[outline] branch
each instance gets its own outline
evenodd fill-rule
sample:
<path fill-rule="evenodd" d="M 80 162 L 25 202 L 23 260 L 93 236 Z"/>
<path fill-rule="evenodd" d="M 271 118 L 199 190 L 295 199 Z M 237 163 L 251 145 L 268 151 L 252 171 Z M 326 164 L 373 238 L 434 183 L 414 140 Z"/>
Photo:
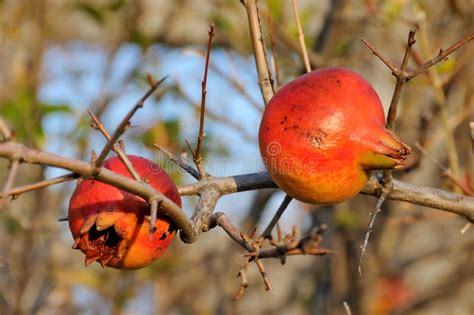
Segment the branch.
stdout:
<path fill-rule="evenodd" d="M 245 7 L 247 14 L 251 39 L 253 48 L 256 65 L 259 81 L 258 81 L 265 105 L 267 105 L 274 93 L 273 87 L 264 46 L 263 37 L 260 25 L 256 0 L 241 0 L 241 2 Z"/>
<path fill-rule="evenodd" d="M 211 216 L 221 195 L 219 189 L 213 185 L 209 185 L 205 190 L 200 193 L 200 197 L 198 202 L 195 208 L 195 211 L 191 219 L 195 228 L 195 234 L 197 235 L 202 232 L 207 232 L 209 229 Z"/>
<path fill-rule="evenodd" d="M 274 69 L 277 88 L 277 90 L 282 86 L 282 82 L 278 65 L 277 59 L 277 52 L 276 48 L 274 34 L 275 36 L 275 28 L 271 7 L 271 2 L 267 1 L 268 20 L 269 36 L 271 51 L 272 51 L 271 58 L 273 69 Z"/>
<path fill-rule="evenodd" d="M 204 170 L 201 165 L 202 160 L 201 151 L 202 142 L 204 135 L 204 122 L 206 103 L 206 97 L 207 91 L 206 87 L 210 56 L 210 52 L 212 43 L 212 40 L 215 35 L 215 25 L 213 21 L 209 24 L 210 30 L 208 33 L 209 37 L 208 42 L 205 63 L 204 75 L 202 83 L 202 91 L 200 111 L 200 121 L 199 130 L 196 149 L 193 158 L 201 178 L 205 178 L 206 174 Z"/>
<path fill-rule="evenodd" d="M 456 43 L 445 50 L 441 49 L 440 50 L 437 56 L 426 62 L 420 66 L 415 70 L 409 73 L 406 77 L 407 81 L 412 79 L 418 75 L 424 72 L 434 65 L 442 61 L 446 60 L 449 55 L 461 47 L 469 42 L 474 39 L 474 32 L 473 34 L 468 35 Z"/>
<path fill-rule="evenodd" d="M 5 193 L 9 191 L 12 186 L 18 171 L 18 169 L 20 162 L 18 158 L 13 158 L 11 161 L 10 170 L 4 187 L 2 197 L 0 200 L 0 210 L 3 210 L 4 204 L 5 206 L 5 202 L 4 198 L 6 195 Z"/>
<path fill-rule="evenodd" d="M 424 206 L 457 214 L 464 217 L 468 220 L 474 222 L 474 198 L 457 194 L 434 188 L 420 186 L 392 179 L 393 188 L 392 189 L 387 196 L 387 199 L 404 201 L 419 205 Z M 383 187 L 378 178 L 372 177 L 366 186 L 362 191 L 362 194 L 367 194 L 376 196 L 380 195 L 381 188 Z"/>
<path fill-rule="evenodd" d="M 305 42 L 304 34 L 302 29 L 298 12 L 297 7 L 296 0 L 292 0 L 292 9 L 294 17 L 296 22 L 298 37 L 300 45 L 306 72 L 311 72 L 311 66 L 309 60 L 308 54 Z"/>
<path fill-rule="evenodd" d="M 253 261 L 257 266 L 261 274 L 266 290 L 271 292 L 271 284 L 268 275 L 265 271 L 263 263 L 260 259 L 269 258 L 279 258 L 284 265 L 286 256 L 295 255 L 324 255 L 332 251 L 325 249 L 320 246 L 322 239 L 321 234 L 325 229 L 325 227 L 313 229 L 309 234 L 301 238 L 299 228 L 293 228 L 293 232 L 282 238 L 280 232 L 277 241 L 270 242 L 271 248 L 261 249 L 263 242 L 261 238 L 257 240 L 252 240 L 255 234 L 255 230 L 249 237 L 238 230 L 224 213 L 218 212 L 211 217 L 210 224 L 210 228 L 220 226 L 232 240 L 247 251 L 246 257 L 248 258 L 243 264 L 239 272 L 241 279 L 241 285 L 233 299 L 237 299 L 241 297 L 248 285 L 246 274 L 248 263 Z"/>
<path fill-rule="evenodd" d="M 472 222 L 474 219 L 474 198 L 444 191 L 444 190 L 416 185 L 392 179 L 393 188 L 387 196 L 387 199 L 404 201 L 419 205 L 425 206 L 457 214 L 466 218 Z M 266 172 L 248 174 L 224 177 L 217 177 L 199 182 L 178 187 L 179 191 L 181 195 L 197 195 L 209 185 L 214 185 L 219 188 L 222 195 L 251 190 L 277 187 Z M 367 194 L 379 197 L 382 187 L 382 179 L 375 176 L 372 176 L 365 188 L 362 190 L 362 194 Z"/>
<path fill-rule="evenodd" d="M 157 82 L 154 81 L 150 74 L 146 77 L 151 84 L 151 87 L 127 114 L 120 123 L 115 130 L 113 134 L 104 147 L 95 162 L 96 168 L 99 169 L 110 151 L 119 138 L 130 125 L 130 120 L 138 109 L 142 108 L 145 102 L 161 84 L 166 78 L 166 76 Z"/>
<path fill-rule="evenodd" d="M 263 238 L 272 239 L 272 235 L 271 234 L 273 229 L 278 222 L 282 215 L 289 205 L 293 198 L 289 195 L 285 195 L 285 197 L 269 224 L 261 235 Z"/>
<path fill-rule="evenodd" d="M 375 208 L 370 214 L 371 218 L 367 229 L 363 243 L 361 246 L 361 252 L 358 265 L 358 270 L 360 277 L 362 274 L 362 266 L 364 257 L 365 257 L 368 244 L 370 236 L 373 230 L 373 226 L 375 223 L 377 214 L 381 212 L 381 209 L 382 205 L 386 198 L 390 190 L 390 187 L 383 186 L 385 187 L 382 188 L 382 192 L 377 202 L 377 204 Z"/>
<path fill-rule="evenodd" d="M 32 184 L 22 186 L 2 192 L 0 195 L 0 198 L 5 198 L 3 197 L 11 196 L 15 198 L 23 193 L 44 188 L 50 186 L 69 181 L 79 178 L 78 174 L 72 173 L 64 175 L 48 180 L 46 180 Z"/>
<path fill-rule="evenodd" d="M 123 142 L 119 141 L 119 143 L 115 143 L 112 145 L 112 149 L 117 155 L 125 166 L 128 171 L 133 178 L 138 181 L 142 181 L 138 173 L 133 166 L 131 162 L 125 152 Z M 109 134 L 105 128 L 102 122 L 88 109 L 89 116 L 90 115 L 93 122 L 91 125 L 91 127 L 101 132 L 108 142 L 110 142 L 111 138 Z M 97 159 L 96 162 L 97 164 Z"/>
<path fill-rule="evenodd" d="M 104 168 L 98 173 L 94 174 L 91 166 L 89 163 L 44 152 L 29 148 L 21 144 L 10 142 L 0 143 L 0 157 L 12 160 L 16 158 L 21 162 L 56 167 L 68 170 L 79 175 L 83 178 L 92 178 L 101 182 L 112 185 L 118 188 L 139 196 L 150 202 L 156 199 L 161 201 L 163 213 L 167 215 L 181 230 L 181 239 L 185 242 L 191 243 L 195 241 L 196 237 L 191 221 L 187 219 L 186 215 L 181 208 L 168 198 L 145 183 L 139 182 Z"/>
<path fill-rule="evenodd" d="M 162 146 L 156 143 L 153 146 L 157 149 L 171 161 L 178 165 L 179 167 L 196 179 L 199 180 L 200 176 L 199 172 L 195 169 L 183 159 L 179 157 L 174 156 L 172 153 Z M 207 173 L 206 176 L 210 176 Z"/>

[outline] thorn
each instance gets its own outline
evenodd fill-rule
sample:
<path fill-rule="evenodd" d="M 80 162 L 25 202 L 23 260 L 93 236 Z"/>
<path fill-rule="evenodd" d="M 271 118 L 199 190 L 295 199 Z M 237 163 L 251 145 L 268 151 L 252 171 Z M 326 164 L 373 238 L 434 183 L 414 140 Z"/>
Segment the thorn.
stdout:
<path fill-rule="evenodd" d="M 98 255 L 88 257 L 86 253 L 85 262 L 85 267 L 89 266 L 91 264 L 95 261 L 96 261 L 101 257 Z"/>

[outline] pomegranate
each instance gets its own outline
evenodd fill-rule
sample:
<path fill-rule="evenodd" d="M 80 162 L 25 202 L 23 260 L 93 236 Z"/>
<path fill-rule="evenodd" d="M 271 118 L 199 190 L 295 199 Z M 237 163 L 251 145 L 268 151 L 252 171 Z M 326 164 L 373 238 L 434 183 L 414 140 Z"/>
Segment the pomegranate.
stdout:
<path fill-rule="evenodd" d="M 270 175 L 277 185 L 292 197 L 304 202 L 322 204 L 336 203 L 349 199 L 359 192 L 367 183 L 371 170 L 399 168 L 404 166 L 404 161 L 411 150 L 399 138 L 385 127 L 385 118 L 382 105 L 376 93 L 369 83 L 360 75 L 348 69 L 335 67 L 321 69 L 305 74 L 281 88 L 270 101 L 264 112 L 259 131 L 259 145 L 263 161 Z"/>
<path fill-rule="evenodd" d="M 150 206 L 144 199 L 119 189 L 113 186 L 93 180 L 85 180 L 78 184 L 70 200 L 68 216 L 70 230 L 74 239 L 73 248 L 81 250 L 85 255 L 85 262 L 86 266 L 96 261 L 105 266 L 121 269 L 137 269 L 148 265 L 161 256 L 170 244 L 176 233 L 176 229 L 171 221 L 162 214 L 158 213 L 155 229 L 150 239 L 149 232 L 149 221 L 145 218 L 150 212 Z M 138 156 L 129 155 L 128 157 L 141 178 L 181 207 L 181 200 L 177 188 L 168 174 L 152 161 Z M 112 157 L 104 162 L 104 167 L 124 176 L 131 177 L 127 169 L 118 157 Z"/>

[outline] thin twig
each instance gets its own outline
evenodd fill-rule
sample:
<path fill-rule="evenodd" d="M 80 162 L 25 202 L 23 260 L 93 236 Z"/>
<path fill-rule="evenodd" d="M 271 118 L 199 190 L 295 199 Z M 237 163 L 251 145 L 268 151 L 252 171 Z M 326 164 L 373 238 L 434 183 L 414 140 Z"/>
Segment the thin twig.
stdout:
<path fill-rule="evenodd" d="M 14 159 L 11 161 L 10 170 L 8 176 L 3 189 L 3 195 L 1 199 L 0 197 L 0 210 L 3 210 L 4 206 L 6 202 L 4 197 L 7 197 L 6 192 L 8 192 L 12 186 L 18 171 L 19 166 L 20 162 L 19 159 Z"/>
<path fill-rule="evenodd" d="M 272 219 L 261 235 L 261 237 L 269 239 L 272 239 L 272 234 L 271 234 L 273 229 L 278 222 L 284 212 L 292 200 L 293 199 L 290 195 L 285 195 L 285 197 Z"/>
<path fill-rule="evenodd" d="M 392 72 L 392 74 L 394 74 L 398 72 L 398 68 L 394 65 L 394 63 L 387 58 L 382 55 L 378 50 L 378 49 L 362 38 L 360 37 L 358 38 L 371 50 L 373 54 L 379 58 Z"/>
<path fill-rule="evenodd" d="M 251 142 L 255 142 L 255 136 L 249 133 L 242 125 L 242 124 L 230 119 L 226 115 L 221 115 L 208 109 L 206 109 L 206 115 L 208 118 L 218 122 L 224 123 L 227 126 L 233 129 L 239 133 L 245 140 Z M 178 85 L 177 91 L 181 97 L 195 109 L 200 110 L 200 105 L 196 102 Z"/>
<path fill-rule="evenodd" d="M 275 73 L 276 85 L 276 90 L 280 89 L 281 85 L 282 87 L 282 82 L 280 73 L 277 60 L 278 60 L 277 55 L 276 45 L 274 35 L 275 37 L 275 27 L 273 19 L 272 11 L 271 6 L 271 1 L 267 1 L 268 16 L 268 20 L 269 36 L 271 52 L 272 52 L 271 57 L 272 65 Z"/>
<path fill-rule="evenodd" d="M 448 124 L 449 117 L 449 113 L 446 107 L 447 98 L 444 87 L 442 85 L 442 81 L 435 68 L 430 68 L 427 72 L 429 82 L 432 86 L 434 90 L 434 99 L 438 110 L 438 114 L 442 132 L 444 133 L 445 140 L 449 165 L 451 171 L 455 177 L 460 177 L 459 160 L 456 145 L 456 140 L 454 134 L 454 129 Z M 425 21 L 422 21 L 419 26 L 420 30 L 420 45 L 424 55 L 429 57 L 431 50 L 426 29 L 426 25 Z"/>
<path fill-rule="evenodd" d="M 264 62 L 265 60 L 265 66 L 268 72 L 268 76 L 270 81 L 271 87 L 273 94 L 275 93 L 274 82 L 268 60 L 268 56 L 266 46 L 265 40 L 265 36 L 263 32 L 261 17 L 258 0 L 255 1 L 256 7 L 256 12 L 258 20 L 258 24 L 260 32 L 263 35 L 260 37 L 260 41 L 262 45 L 261 47 L 263 48 L 263 53 L 265 57 Z"/>
<path fill-rule="evenodd" d="M 209 68 L 226 80 L 243 96 L 248 100 L 250 105 L 258 111 L 261 112 L 263 111 L 261 104 L 259 104 L 257 100 L 255 100 L 253 96 L 249 93 L 247 89 L 238 78 L 237 73 L 230 73 L 226 72 L 216 65 L 210 62 Z M 203 51 L 190 49 L 192 52 L 205 59 L 207 55 Z M 231 54 L 227 54 L 227 58 L 229 58 L 229 61 L 232 65 L 232 58 Z"/>
<path fill-rule="evenodd" d="M 241 283 L 238 290 L 237 291 L 234 295 L 233 300 L 237 301 L 242 297 L 249 285 L 247 274 L 248 266 L 248 261 L 245 261 L 242 265 L 239 271 L 238 276 L 241 280 Z"/>
<path fill-rule="evenodd" d="M 215 25 L 212 21 L 209 26 L 210 28 L 208 35 L 209 35 L 207 49 L 205 64 L 204 75 L 201 86 L 202 86 L 202 92 L 200 108 L 200 116 L 199 133 L 198 133 L 196 149 L 193 158 L 201 179 L 206 177 L 206 174 L 201 164 L 202 160 L 201 150 L 203 137 L 204 137 L 204 120 L 206 108 L 207 80 L 212 40 L 215 35 Z"/>
<path fill-rule="evenodd" d="M 423 155 L 427 157 L 442 171 L 442 175 L 447 178 L 466 195 L 469 196 L 474 197 L 474 191 L 469 187 L 468 187 L 467 183 L 464 183 L 460 180 L 452 173 L 450 169 L 445 166 L 438 160 L 431 155 L 417 142 L 415 146 Z"/>
<path fill-rule="evenodd" d="M 0 196 L 1 197 L 13 196 L 15 198 L 23 193 L 24 193 L 44 188 L 50 186 L 69 181 L 76 179 L 80 176 L 74 173 L 64 175 L 48 180 L 41 181 L 36 183 L 17 187 L 1 193 Z"/>
<path fill-rule="evenodd" d="M 399 72 L 403 75 L 396 76 L 397 81 L 390 105 L 388 114 L 387 118 L 386 127 L 391 130 L 394 130 L 394 125 L 397 113 L 398 104 L 400 99 L 401 93 L 402 88 L 406 81 L 404 73 L 406 72 L 409 59 L 411 54 L 412 48 L 416 41 L 415 39 L 416 29 L 410 29 L 408 36 L 407 45 L 402 63 Z"/>
<path fill-rule="evenodd" d="M 418 75 L 424 72 L 434 65 L 440 62 L 445 60 L 449 55 L 461 47 L 469 42 L 474 39 L 474 32 L 473 34 L 468 35 L 456 43 L 445 50 L 441 49 L 440 50 L 437 56 L 431 59 L 420 66 L 416 69 L 407 74 L 407 81 L 412 79 Z"/>
<path fill-rule="evenodd" d="M 129 159 L 125 152 L 123 142 L 120 143 L 120 139 L 118 142 L 113 144 L 112 149 L 117 155 L 120 159 L 132 177 L 138 181 L 142 181 L 138 173 Z M 90 127 L 100 131 L 106 139 L 107 141 L 111 141 L 111 138 L 105 127 L 101 121 L 89 110 L 87 110 L 93 122 Z"/>
<path fill-rule="evenodd" d="M 373 230 L 373 226 L 375 222 L 377 214 L 381 211 L 381 207 L 386 198 L 390 191 L 391 190 L 384 187 L 378 200 L 375 209 L 370 214 L 371 218 L 367 229 L 363 243 L 361 246 L 361 252 L 359 261 L 358 266 L 358 270 L 360 277 L 362 274 L 362 266 L 364 258 L 365 257 L 367 248 L 370 236 Z"/>
<path fill-rule="evenodd" d="M 307 50 L 303 31 L 302 29 L 300 20 L 297 8 L 296 0 L 292 0 L 292 7 L 293 13 L 297 27 L 298 37 L 300 45 L 306 72 L 311 72 L 311 66 L 310 64 Z"/>
<path fill-rule="evenodd" d="M 299 229 L 295 227 L 292 234 L 288 235 L 284 238 L 279 237 L 278 242 L 270 243 L 272 247 L 265 249 L 261 249 L 263 243 L 260 238 L 257 240 L 252 240 L 255 235 L 255 231 L 249 236 L 239 231 L 226 215 L 221 212 L 213 214 L 210 220 L 210 228 L 217 226 L 221 227 L 232 240 L 247 251 L 246 257 L 249 258 L 242 265 L 239 274 L 242 281 L 240 286 L 234 298 L 240 298 L 248 286 L 248 282 L 246 279 L 246 271 L 249 262 L 255 262 L 264 282 L 265 289 L 271 292 L 271 283 L 261 259 L 268 258 L 283 258 L 289 255 L 324 255 L 332 251 L 319 247 L 322 240 L 321 233 L 326 229 L 323 227 L 312 230 L 306 237 L 300 237 Z"/>
<path fill-rule="evenodd" d="M 183 159 L 172 154 L 172 153 L 162 146 L 156 143 L 153 146 L 157 149 L 171 161 L 173 162 L 186 172 L 196 179 L 199 180 L 200 177 L 199 172 Z M 206 176 L 210 176 L 208 173 Z"/>
<path fill-rule="evenodd" d="M 135 105 L 127 114 L 122 120 L 115 130 L 113 134 L 107 142 L 96 160 L 96 168 L 99 169 L 110 151 L 119 138 L 125 131 L 129 127 L 131 119 L 138 109 L 142 108 L 145 102 L 161 84 L 166 78 L 166 76 L 157 82 L 155 82 L 149 74 L 147 77 L 149 82 L 153 83 L 150 88 Z"/>

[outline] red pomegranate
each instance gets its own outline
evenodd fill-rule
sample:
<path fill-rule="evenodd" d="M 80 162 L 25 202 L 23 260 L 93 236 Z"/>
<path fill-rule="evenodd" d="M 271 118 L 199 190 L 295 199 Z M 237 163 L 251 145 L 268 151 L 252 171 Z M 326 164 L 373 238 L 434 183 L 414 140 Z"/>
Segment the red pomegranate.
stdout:
<path fill-rule="evenodd" d="M 261 155 L 268 171 L 275 183 L 291 196 L 303 202 L 323 204 L 340 202 L 350 198 L 359 192 L 367 183 L 371 170 L 398 168 L 404 166 L 404 160 L 411 150 L 397 136 L 385 128 L 385 119 L 382 105 L 372 86 L 360 75 L 348 69 L 342 68 L 324 68 L 306 74 L 289 83 L 279 90 L 271 100 L 264 112 L 259 131 L 259 142 Z"/>
<path fill-rule="evenodd" d="M 161 257 L 175 236 L 176 230 L 172 222 L 162 214 L 158 213 L 155 229 L 150 240 L 149 231 L 149 221 L 145 218 L 150 212 L 150 205 L 141 198 L 110 185 L 93 180 L 85 180 L 78 184 L 70 200 L 68 216 L 70 229 L 74 239 L 73 248 L 79 249 L 86 255 L 85 260 L 86 266 L 96 261 L 105 266 L 121 269 L 136 269 L 149 265 L 155 260 Z M 152 161 L 138 156 L 129 155 L 128 157 L 141 178 L 181 207 L 181 200 L 176 186 L 168 174 Z M 127 169 L 118 157 L 112 157 L 104 162 L 104 167 L 124 176 L 131 177 Z"/>

